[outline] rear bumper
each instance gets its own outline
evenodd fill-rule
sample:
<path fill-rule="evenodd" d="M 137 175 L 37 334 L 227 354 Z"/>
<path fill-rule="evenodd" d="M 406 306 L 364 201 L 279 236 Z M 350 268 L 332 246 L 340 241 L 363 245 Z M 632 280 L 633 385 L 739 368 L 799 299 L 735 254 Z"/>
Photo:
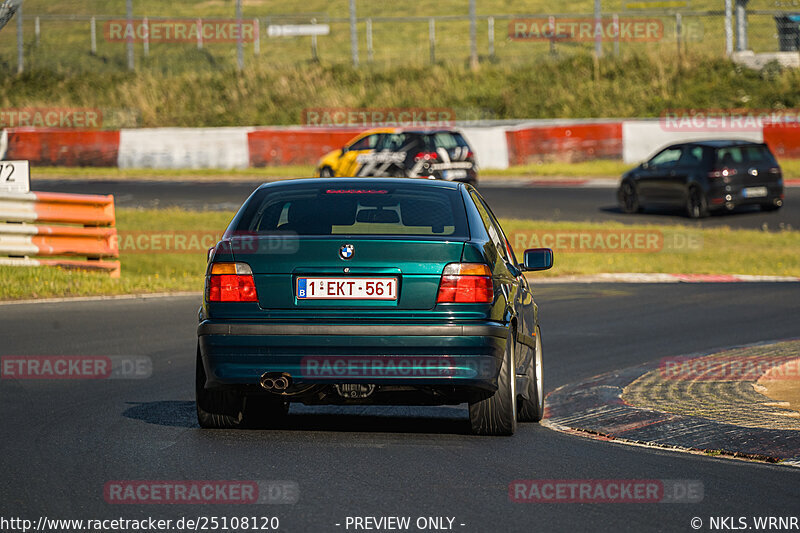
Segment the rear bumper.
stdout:
<path fill-rule="evenodd" d="M 368 383 L 381 385 L 438 386 L 461 386 L 496 391 L 497 378 L 504 353 L 508 329 L 504 324 L 489 322 L 449 324 L 435 323 L 388 324 L 318 323 L 313 322 L 287 323 L 262 323 L 204 320 L 198 327 L 199 346 L 207 377 L 206 388 L 254 386 L 265 372 L 290 373 L 294 385 L 313 384 Z"/>
<path fill-rule="evenodd" d="M 728 191 L 723 187 L 715 188 L 710 191 L 709 196 L 709 207 L 712 209 L 718 209 L 725 208 L 726 204 L 736 206 L 774 204 L 779 200 L 783 201 L 784 195 L 784 190 L 783 185 L 767 184 L 765 185 L 731 186 Z M 764 196 L 752 197 L 746 196 L 744 190 L 750 187 L 765 187 L 768 193 Z"/>

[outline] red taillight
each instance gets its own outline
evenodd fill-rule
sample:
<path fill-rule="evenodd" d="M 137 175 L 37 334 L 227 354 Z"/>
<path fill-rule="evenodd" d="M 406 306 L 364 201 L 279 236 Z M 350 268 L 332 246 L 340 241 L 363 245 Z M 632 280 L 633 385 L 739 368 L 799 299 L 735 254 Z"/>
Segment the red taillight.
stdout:
<path fill-rule="evenodd" d="M 451 263 L 446 266 L 443 272 L 437 296 L 437 303 L 491 303 L 494 298 L 494 293 L 491 272 L 487 265 L 475 263 Z"/>
<path fill-rule="evenodd" d="M 420 152 L 415 155 L 415 160 L 419 161 L 420 160 L 437 160 L 439 155 L 435 152 Z"/>
<path fill-rule="evenodd" d="M 722 169 L 713 171 L 708 174 L 708 178 L 723 178 L 731 176 L 737 174 L 737 170 L 735 169 L 724 168 Z"/>
<path fill-rule="evenodd" d="M 258 299 L 253 276 L 249 265 L 242 263 L 214 263 L 208 276 L 207 297 L 209 302 L 257 302 Z"/>

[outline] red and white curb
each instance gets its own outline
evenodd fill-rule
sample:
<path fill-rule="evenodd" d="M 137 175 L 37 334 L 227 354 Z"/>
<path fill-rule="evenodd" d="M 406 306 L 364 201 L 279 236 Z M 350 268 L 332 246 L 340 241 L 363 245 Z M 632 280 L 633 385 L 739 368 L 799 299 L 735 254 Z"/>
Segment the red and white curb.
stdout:
<path fill-rule="evenodd" d="M 603 273 L 599 274 L 553 277 L 549 278 L 535 278 L 535 284 L 591 283 L 723 283 L 746 282 L 800 282 L 800 277 L 729 274 L 680 274 L 658 273 Z"/>

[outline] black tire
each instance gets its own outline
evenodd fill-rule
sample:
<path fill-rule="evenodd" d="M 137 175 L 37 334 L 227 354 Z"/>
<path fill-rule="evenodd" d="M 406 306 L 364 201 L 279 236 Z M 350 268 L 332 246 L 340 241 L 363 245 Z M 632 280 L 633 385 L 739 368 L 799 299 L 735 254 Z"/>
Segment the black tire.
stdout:
<path fill-rule="evenodd" d="M 514 330 L 510 328 L 506 345 L 506 349 L 498 378 L 498 389 L 494 394 L 469 403 L 469 416 L 472 433 L 476 435 L 499 436 L 509 436 L 515 433 L 517 421 L 515 364 L 514 366 L 515 347 Z"/>
<path fill-rule="evenodd" d="M 782 207 L 781 205 L 769 204 L 760 204 L 760 209 L 765 212 L 772 212 L 777 210 L 781 208 Z"/>
<path fill-rule="evenodd" d="M 196 365 L 196 401 L 197 417 L 200 427 L 212 429 L 231 429 L 243 426 L 244 422 L 244 397 L 232 391 L 218 391 L 205 389 L 206 376 L 198 346 Z"/>
<path fill-rule="evenodd" d="M 701 189 L 697 186 L 693 186 L 688 189 L 686 204 L 686 210 L 688 218 L 697 219 L 708 217 L 708 205 L 705 195 Z"/>
<path fill-rule="evenodd" d="M 527 388 L 528 400 L 521 396 L 517 399 L 518 407 L 518 422 L 538 422 L 542 419 L 544 412 L 543 377 L 543 355 L 540 329 L 537 326 L 535 341 L 536 346 L 534 355 L 527 371 L 528 377 L 528 386 Z"/>
<path fill-rule="evenodd" d="M 325 178 L 334 177 L 334 175 L 333 171 L 330 167 L 326 166 L 321 168 L 319 172 L 320 176 L 320 177 Z"/>
<path fill-rule="evenodd" d="M 622 183 L 618 192 L 618 200 L 621 208 L 624 213 L 631 214 L 637 213 L 641 211 L 641 207 L 636 189 L 633 183 L 629 181 L 626 181 Z"/>

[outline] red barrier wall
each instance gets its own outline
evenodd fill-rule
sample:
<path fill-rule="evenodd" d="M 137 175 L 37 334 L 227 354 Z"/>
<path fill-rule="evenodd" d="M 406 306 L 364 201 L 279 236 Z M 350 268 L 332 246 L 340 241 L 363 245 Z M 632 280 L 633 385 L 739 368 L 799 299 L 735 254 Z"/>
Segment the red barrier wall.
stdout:
<path fill-rule="evenodd" d="M 516 165 L 551 159 L 569 161 L 577 161 L 600 158 L 620 158 L 622 154 L 622 123 L 608 123 L 606 124 L 592 124 L 561 126 L 540 126 L 506 132 L 509 156 L 509 164 Z"/>
<path fill-rule="evenodd" d="M 6 159 L 13 160 L 29 160 L 33 165 L 44 166 L 83 166 L 116 167 L 120 135 L 118 131 L 84 130 L 57 130 L 11 129 L 8 133 L 8 147 Z"/>
<path fill-rule="evenodd" d="M 248 142 L 251 167 L 260 167 L 274 165 L 316 164 L 321 156 L 328 152 L 341 148 L 345 144 L 363 130 L 357 129 L 337 129 L 310 128 L 306 129 L 266 129 L 253 131 L 248 134 Z"/>
<path fill-rule="evenodd" d="M 800 127 L 769 125 L 763 126 L 763 134 L 764 142 L 768 145 L 780 162 L 780 157 L 800 158 Z"/>

